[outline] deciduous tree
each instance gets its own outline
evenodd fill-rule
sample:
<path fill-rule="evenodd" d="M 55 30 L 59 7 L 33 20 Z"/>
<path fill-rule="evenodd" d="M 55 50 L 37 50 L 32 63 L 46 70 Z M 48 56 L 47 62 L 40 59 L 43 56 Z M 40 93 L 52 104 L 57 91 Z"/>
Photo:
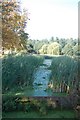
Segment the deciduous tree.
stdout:
<path fill-rule="evenodd" d="M 4 0 L 4 2 L 2 4 L 2 36 L 3 40 L 2 43 L 3 47 L 8 49 L 13 48 L 21 48 L 25 45 L 22 46 L 21 44 L 25 43 L 24 42 L 20 42 L 23 40 L 20 38 L 22 30 L 24 33 L 24 28 L 26 27 L 27 21 L 28 20 L 27 13 L 26 11 L 21 12 L 20 5 L 19 1 L 18 3 L 17 0 L 10 0 L 12 1 L 6 0 L 8 1 Z"/>

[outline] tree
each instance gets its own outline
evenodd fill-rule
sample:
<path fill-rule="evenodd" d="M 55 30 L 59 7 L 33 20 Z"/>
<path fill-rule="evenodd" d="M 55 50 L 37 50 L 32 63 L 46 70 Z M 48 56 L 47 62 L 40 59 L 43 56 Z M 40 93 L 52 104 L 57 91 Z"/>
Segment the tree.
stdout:
<path fill-rule="evenodd" d="M 27 52 L 29 53 L 33 53 L 37 54 L 37 51 L 34 50 L 34 46 L 32 44 L 28 44 L 27 47 Z"/>
<path fill-rule="evenodd" d="M 23 47 L 23 48 L 27 49 L 27 45 L 26 47 L 27 43 L 28 37 L 29 34 L 24 32 L 23 30 L 20 35 L 21 43 L 21 44 Z"/>
<path fill-rule="evenodd" d="M 80 45 L 77 43 L 73 48 L 74 55 L 80 55 Z"/>
<path fill-rule="evenodd" d="M 59 39 L 60 38 L 56 37 L 56 42 L 59 43 Z"/>
<path fill-rule="evenodd" d="M 73 45 L 71 43 L 67 43 L 62 50 L 62 53 L 68 55 L 72 56 L 73 54 Z"/>
<path fill-rule="evenodd" d="M 54 42 L 50 44 L 47 49 L 47 53 L 50 54 L 55 55 L 59 55 L 61 50 L 60 51 L 61 47 L 60 44 L 56 42 Z"/>
<path fill-rule="evenodd" d="M 54 42 L 54 37 L 51 37 L 51 40 L 49 41 Z"/>
<path fill-rule="evenodd" d="M 47 49 L 48 45 L 46 44 L 45 43 L 39 51 L 39 53 L 43 54 L 47 54 Z"/>
<path fill-rule="evenodd" d="M 18 0 L 9 1 L 9 0 L 3 2 L 2 3 L 2 34 L 3 32 L 2 36 L 3 40 L 2 43 L 3 47 L 8 49 L 13 48 L 20 48 L 20 49 L 25 45 L 21 46 L 23 45 L 20 45 L 24 43 L 20 41 L 22 41 L 20 38 L 22 30 L 24 33 L 24 27 L 25 29 L 26 25 L 28 19 L 26 11 L 22 11 L 24 12 L 22 13 L 21 14 L 20 3 L 16 1 Z"/>

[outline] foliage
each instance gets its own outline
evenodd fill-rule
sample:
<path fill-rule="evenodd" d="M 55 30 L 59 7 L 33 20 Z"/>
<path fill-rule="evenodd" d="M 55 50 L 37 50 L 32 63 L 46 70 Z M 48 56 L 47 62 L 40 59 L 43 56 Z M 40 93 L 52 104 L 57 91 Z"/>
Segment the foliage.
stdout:
<path fill-rule="evenodd" d="M 27 51 L 27 45 L 26 47 L 27 43 L 28 37 L 29 34 L 24 32 L 25 31 L 20 31 L 20 35 L 21 43 L 22 47 L 26 49 Z"/>
<path fill-rule="evenodd" d="M 38 52 L 39 52 L 39 51 L 44 44 L 48 44 L 46 43 L 47 41 L 46 42 L 43 40 L 39 41 L 41 40 L 30 40 L 32 39 L 28 40 L 27 44 L 32 44 L 34 46 L 34 50 Z"/>
<path fill-rule="evenodd" d="M 54 82 L 54 86 L 58 87 L 59 89 L 60 84 L 65 84 L 66 86 L 70 85 L 68 86 L 72 87 L 74 86 L 75 87 L 77 83 L 78 77 L 77 79 L 78 73 L 78 61 L 76 61 L 72 58 L 67 56 L 62 56 L 58 57 L 53 57 L 52 66 L 51 64 L 52 74 L 52 81 Z"/>
<path fill-rule="evenodd" d="M 16 85 L 20 86 L 25 85 L 32 85 L 33 81 L 33 73 L 36 68 L 42 63 L 43 59 L 44 58 L 37 56 L 39 57 L 33 56 L 21 55 L 15 56 L 9 55 L 8 57 L 4 57 L 2 61 L 2 76 L 3 90 L 8 90 L 6 89 L 12 88 L 12 86 Z"/>
<path fill-rule="evenodd" d="M 32 44 L 34 48 L 35 51 L 37 51 L 37 53 L 44 54 L 61 55 L 62 54 L 63 56 L 63 54 L 67 55 L 72 56 L 78 53 L 79 50 L 76 49 L 78 49 L 77 45 L 78 47 L 78 40 L 76 39 L 71 39 L 73 38 L 68 39 L 62 38 L 61 39 L 56 37 L 56 39 L 53 38 L 55 37 L 51 37 L 51 39 L 47 39 L 37 40 L 30 40 L 32 39 L 28 40 L 28 42 L 26 43 L 31 44 Z"/>
<path fill-rule="evenodd" d="M 39 53 L 43 54 L 47 54 L 47 49 L 48 45 L 46 44 L 44 44 L 39 51 Z"/>
<path fill-rule="evenodd" d="M 37 54 L 37 51 L 35 51 L 33 45 L 32 44 L 28 44 L 27 47 L 27 53 L 32 53 Z"/>
<path fill-rule="evenodd" d="M 8 0 L 9 1 L 4 0 L 4 2 L 2 2 L 2 34 L 3 32 L 2 36 L 3 40 L 2 43 L 3 47 L 8 49 L 13 48 L 20 48 L 18 49 L 22 48 L 21 43 L 22 45 L 21 40 L 19 36 L 21 35 L 21 31 L 24 31 L 24 29 L 26 26 L 27 21 L 28 19 L 26 10 L 25 12 L 24 10 L 22 14 L 21 12 L 20 5 L 19 1 L 18 3 L 17 0 L 10 1 Z"/>
<path fill-rule="evenodd" d="M 48 113 L 52 111 L 58 111 L 58 109 L 61 113 L 62 110 L 67 110 L 67 107 L 69 111 L 69 108 L 73 109 L 68 105 L 68 108 L 67 106 L 66 104 L 64 108 L 65 101 L 67 101 L 67 105 L 68 104 L 67 98 L 62 97 L 60 98 L 57 97 L 56 99 L 52 97 L 44 98 L 39 98 L 35 97 L 37 98 L 32 97 L 28 98 L 30 97 L 26 97 L 22 96 L 24 97 L 20 96 L 22 97 L 16 96 L 10 96 L 4 95 L 3 98 L 2 111 L 5 112 L 10 112 L 14 111 L 17 112 L 23 111 L 25 113 L 26 111 L 26 114 L 33 112 L 33 111 L 37 112 L 40 116 L 47 116 Z M 58 103 L 58 99 L 59 101 L 60 103 Z M 63 108 L 61 111 L 61 107 Z M 60 102 L 61 100 L 62 102 Z"/>
<path fill-rule="evenodd" d="M 48 47 L 47 52 L 49 54 L 55 55 L 59 55 L 60 53 L 60 51 L 61 47 L 59 43 L 55 42 L 51 43 Z"/>
<path fill-rule="evenodd" d="M 61 50 L 60 51 L 61 47 L 60 44 L 56 42 L 55 42 L 48 44 L 44 44 L 40 50 L 38 51 L 42 54 L 46 54 L 59 55 Z"/>
<path fill-rule="evenodd" d="M 53 110 L 48 112 L 45 116 L 43 114 L 42 116 L 37 112 L 33 110 L 34 111 L 28 112 L 27 111 L 25 115 L 25 112 L 21 111 L 22 112 L 18 111 L 20 112 L 16 111 L 18 112 L 14 111 L 16 112 L 5 112 L 7 113 L 3 112 L 3 120 L 9 118 L 13 118 L 13 120 L 15 115 L 17 120 L 17 117 L 19 119 L 23 118 L 22 119 L 24 118 L 24 120 L 31 118 L 32 119 L 36 119 L 36 118 L 38 119 L 41 118 L 39 119 L 43 118 L 41 119 L 45 118 L 46 119 L 47 117 L 47 120 L 51 119 L 49 118 L 56 119 L 60 119 L 58 118 L 65 120 L 63 119 L 67 119 L 65 118 L 69 119 L 67 118 L 72 119 L 70 118 L 75 119 L 77 118 L 75 117 L 76 115 L 74 111 L 75 110 L 61 110 L 63 111 L 59 110 L 54 110 L 53 112 Z M 78 116 L 78 118 L 79 118 L 79 117 Z"/>
<path fill-rule="evenodd" d="M 48 111 L 49 108 L 51 110 L 52 107 L 54 109 L 58 106 L 54 107 L 53 103 L 54 105 L 54 100 L 49 99 L 51 98 L 45 99 L 46 98 L 41 99 L 35 98 L 29 98 L 22 96 L 24 97 L 14 96 L 10 96 L 4 95 L 3 98 L 3 108 L 2 106 L 3 110 L 3 111 L 7 112 L 5 111 L 9 112 L 10 110 L 13 111 L 21 111 L 30 112 L 34 110 L 37 111 L 42 115 L 46 115 Z M 56 102 L 55 103 L 56 105 Z"/>
<path fill-rule="evenodd" d="M 68 55 L 72 56 L 73 54 L 73 45 L 69 43 L 65 45 L 62 51 L 62 53 Z"/>
<path fill-rule="evenodd" d="M 73 48 L 74 55 L 80 55 L 80 45 L 77 43 Z"/>

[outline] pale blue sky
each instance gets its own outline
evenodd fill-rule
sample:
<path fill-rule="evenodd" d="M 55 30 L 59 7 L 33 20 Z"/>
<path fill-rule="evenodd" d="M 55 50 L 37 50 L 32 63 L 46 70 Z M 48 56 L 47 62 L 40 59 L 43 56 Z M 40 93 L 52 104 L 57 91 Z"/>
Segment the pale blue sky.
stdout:
<path fill-rule="evenodd" d="M 24 8 L 28 9 L 30 21 L 29 20 L 27 26 L 26 31 L 28 32 L 31 39 L 40 39 L 51 38 L 53 35 L 53 37 L 68 38 L 72 38 L 70 37 L 77 38 L 78 36 L 78 1 L 80 0 L 21 0 L 23 8 Z"/>

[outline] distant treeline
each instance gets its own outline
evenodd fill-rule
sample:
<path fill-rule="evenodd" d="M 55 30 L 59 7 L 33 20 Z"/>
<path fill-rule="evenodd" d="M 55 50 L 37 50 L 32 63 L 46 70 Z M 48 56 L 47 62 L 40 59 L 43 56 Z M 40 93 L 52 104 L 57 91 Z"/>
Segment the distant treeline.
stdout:
<path fill-rule="evenodd" d="M 28 49 L 32 49 L 36 52 L 34 53 L 45 54 L 59 55 L 63 55 L 64 54 L 73 56 L 74 55 L 79 55 L 80 54 L 79 50 L 80 52 L 80 45 L 78 44 L 78 40 L 76 39 L 71 39 L 73 38 L 69 39 L 60 39 L 58 38 L 54 39 L 53 36 L 50 40 L 46 39 L 42 40 L 31 40 L 31 39 L 27 41 L 28 46 L 29 45 L 32 45 L 33 47 L 34 48 L 30 48 Z"/>

